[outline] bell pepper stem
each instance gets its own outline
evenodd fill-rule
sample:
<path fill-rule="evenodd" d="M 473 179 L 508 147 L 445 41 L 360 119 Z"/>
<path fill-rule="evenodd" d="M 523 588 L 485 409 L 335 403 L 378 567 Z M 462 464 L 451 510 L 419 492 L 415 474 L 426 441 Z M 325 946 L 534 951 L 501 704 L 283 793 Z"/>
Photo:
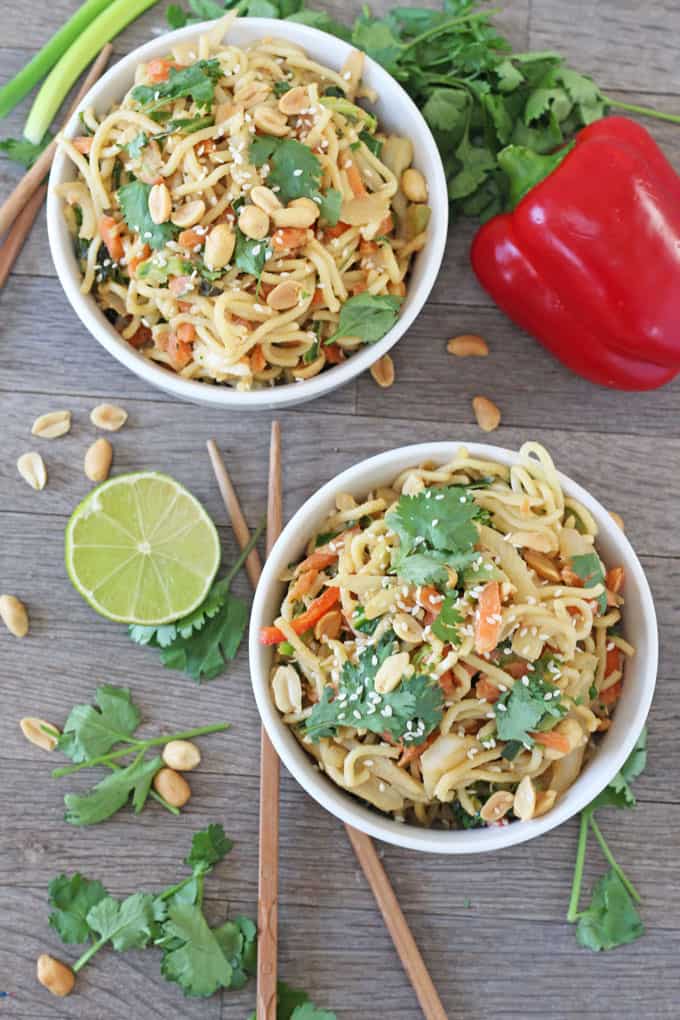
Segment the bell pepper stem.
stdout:
<path fill-rule="evenodd" d="M 652 108 L 615 100 L 609 97 L 605 96 L 605 101 L 610 107 L 654 118 L 676 124 L 680 124 L 680 115 L 668 113 Z"/>
<path fill-rule="evenodd" d="M 539 154 L 524 146 L 514 145 L 506 146 L 498 155 L 498 163 L 508 178 L 510 187 L 509 198 L 510 207 L 514 208 L 530 190 L 555 170 L 570 152 L 573 147 L 574 142 L 551 154 Z"/>

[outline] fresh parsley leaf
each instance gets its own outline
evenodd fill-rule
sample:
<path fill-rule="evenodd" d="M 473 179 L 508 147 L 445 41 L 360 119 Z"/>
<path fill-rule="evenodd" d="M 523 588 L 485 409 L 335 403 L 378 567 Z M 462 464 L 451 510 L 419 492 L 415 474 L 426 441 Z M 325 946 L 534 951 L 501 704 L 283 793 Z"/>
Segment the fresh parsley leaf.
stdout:
<path fill-rule="evenodd" d="M 121 902 L 107 895 L 91 908 L 87 916 L 87 923 L 100 939 L 109 941 L 116 951 L 144 948 L 150 940 L 155 916 L 153 903 L 154 897 L 147 893 L 135 893 Z"/>
<path fill-rule="evenodd" d="M 279 98 L 287 92 L 291 90 L 292 87 L 289 81 L 284 80 L 280 80 L 275 82 L 273 87 L 275 96 Z"/>
<path fill-rule="evenodd" d="M 633 808 L 637 802 L 630 783 L 641 774 L 646 765 L 647 757 L 647 731 L 644 727 L 633 750 L 620 770 L 604 790 L 588 806 L 584 811 L 591 815 L 601 807 L 612 806 L 622 809 Z"/>
<path fill-rule="evenodd" d="M 413 496 L 402 495 L 395 509 L 386 516 L 387 525 L 400 537 L 399 551 L 391 571 L 411 583 L 420 584 L 430 583 L 443 584 L 448 580 L 446 565 L 461 570 L 475 558 L 474 546 L 478 539 L 478 530 L 475 521 L 481 518 L 482 512 L 474 501 L 472 491 L 461 486 L 451 486 L 439 489 L 428 488 Z"/>
<path fill-rule="evenodd" d="M 232 921 L 228 921 L 212 931 L 220 947 L 232 970 L 229 988 L 238 989 L 244 986 L 251 975 L 255 973 L 257 952 L 257 930 L 255 925 L 248 917 L 238 916 Z"/>
<path fill-rule="evenodd" d="M 605 588 L 605 575 L 601 561 L 596 552 L 571 557 L 571 568 L 584 582 L 586 588 L 594 587 L 601 583 Z M 604 591 L 598 598 L 598 605 L 601 613 L 606 612 L 607 604 L 606 592 Z"/>
<path fill-rule="evenodd" d="M 367 729 L 380 734 L 387 732 L 397 741 L 403 739 L 415 745 L 422 743 L 439 722 L 443 713 L 443 694 L 436 680 L 426 676 L 418 675 L 402 680 L 396 689 L 386 694 L 378 694 L 375 690 L 375 678 L 380 666 L 396 649 L 394 636 L 390 631 L 375 645 L 369 647 L 362 652 L 356 665 L 350 662 L 344 664 L 337 694 L 331 685 L 325 687 L 321 700 L 315 705 L 305 724 L 305 732 L 314 742 L 323 737 L 334 735 L 339 727 L 348 726 Z"/>
<path fill-rule="evenodd" d="M 609 950 L 634 941 L 644 934 L 645 929 L 631 896 L 616 871 L 612 868 L 596 883 L 589 906 L 579 917 L 576 932 L 577 943 L 583 947 L 595 951 Z"/>
<path fill-rule="evenodd" d="M 140 758 L 125 768 L 114 771 L 85 794 L 66 794 L 64 800 L 66 807 L 65 820 L 73 825 L 82 826 L 95 824 L 109 817 L 122 808 L 133 793 L 136 814 L 140 811 L 149 793 L 151 780 L 163 763 L 159 755 L 147 760 Z"/>
<path fill-rule="evenodd" d="M 342 192 L 332 188 L 321 195 L 320 210 L 320 219 L 324 221 L 331 226 L 335 226 L 338 222 L 343 199 Z"/>
<path fill-rule="evenodd" d="M 210 823 L 206 829 L 194 833 L 190 852 L 184 862 L 196 873 L 205 873 L 222 860 L 233 848 L 233 841 L 227 837 L 221 824 Z"/>
<path fill-rule="evenodd" d="M 178 983 L 187 996 L 209 997 L 222 987 L 230 987 L 233 970 L 215 933 L 210 928 L 199 905 L 173 902 L 168 904 L 168 919 L 163 926 L 163 938 L 158 942 L 164 949 L 161 965 L 161 972 L 166 979 Z"/>
<path fill-rule="evenodd" d="M 272 254 L 268 239 L 258 240 L 248 237 L 236 226 L 236 239 L 234 261 L 235 266 L 245 273 L 251 274 L 259 280 L 262 274 L 265 264 Z"/>
<path fill-rule="evenodd" d="M 110 685 L 103 685 L 97 688 L 95 695 L 96 708 L 86 704 L 77 705 L 71 710 L 56 748 L 77 763 L 105 754 L 118 742 L 132 736 L 139 725 L 141 717 L 139 710 L 132 702 L 130 688 Z"/>
<path fill-rule="evenodd" d="M 463 621 L 463 617 L 457 606 L 458 597 L 457 593 L 447 594 L 441 606 L 439 613 L 432 624 L 432 632 L 444 642 L 458 646 L 461 640 L 458 627 Z"/>
<path fill-rule="evenodd" d="M 160 224 L 156 224 L 151 217 L 148 204 L 151 186 L 139 180 L 135 180 L 120 188 L 117 193 L 119 203 L 125 220 L 130 230 L 140 235 L 141 239 L 149 244 L 151 248 L 156 249 L 162 248 L 177 235 L 178 229 L 170 221 Z"/>
<path fill-rule="evenodd" d="M 309 1001 L 309 997 L 304 990 L 291 987 L 281 980 L 277 985 L 277 1001 L 276 1020 L 338 1020 L 335 1013 L 319 1009 Z M 248 1018 L 248 1020 L 255 1020 L 255 1011 Z"/>
<path fill-rule="evenodd" d="M 140 158 L 142 151 L 149 143 L 149 137 L 144 131 L 140 131 L 125 147 L 131 158 L 136 159 Z"/>
<path fill-rule="evenodd" d="M 168 80 L 150 85 L 141 85 L 133 88 L 131 96 L 147 113 L 156 110 L 181 97 L 191 96 L 196 104 L 200 106 L 210 105 L 214 98 L 215 84 L 222 75 L 221 65 L 217 59 L 200 60 L 189 66 L 181 69 L 170 68 Z"/>
<path fill-rule="evenodd" d="M 249 155 L 252 163 L 261 168 L 265 163 L 269 163 L 270 169 L 267 179 L 268 187 L 278 189 L 277 195 L 284 204 L 301 197 L 311 197 L 318 194 L 322 172 L 321 163 L 309 147 L 293 139 L 280 139 L 269 136 L 262 136 L 251 143 Z"/>
<path fill-rule="evenodd" d="M 179 636 L 168 647 L 161 649 L 161 662 L 168 668 L 182 670 L 198 683 L 213 679 L 223 671 L 226 661 L 234 658 L 239 648 L 248 619 L 248 609 L 247 604 L 229 592 L 219 610 L 200 630 L 186 637 Z"/>
<path fill-rule="evenodd" d="M 526 685 L 521 680 L 517 680 L 510 691 L 503 693 L 493 707 L 496 720 L 497 735 L 499 740 L 522 744 L 529 747 L 533 746 L 534 741 L 529 731 L 543 730 L 551 728 L 566 714 L 566 708 L 561 704 L 559 687 L 543 679 L 541 667 L 534 664 L 534 670 L 527 673 L 530 682 Z"/>
<path fill-rule="evenodd" d="M 348 299 L 342 306 L 336 332 L 324 342 L 328 344 L 335 342 L 338 338 L 357 337 L 364 343 L 373 343 L 381 339 L 392 327 L 397 320 L 399 308 L 402 302 L 400 297 L 389 295 L 374 295 L 366 291 Z"/>
<path fill-rule="evenodd" d="M 57 932 L 64 943 L 70 944 L 87 942 L 92 933 L 86 917 L 91 909 L 109 894 L 99 881 L 86 879 L 80 872 L 69 876 L 62 874 L 51 880 L 48 887 L 49 903 L 52 910 L 49 916 L 49 925 Z"/>
<path fill-rule="evenodd" d="M 131 639 L 138 644 L 164 648 L 170 646 L 178 637 L 187 638 L 193 633 L 201 629 L 209 619 L 213 618 L 222 608 L 229 590 L 229 585 L 225 587 L 222 581 L 214 583 L 203 602 L 191 613 L 170 624 L 154 626 L 130 625 L 128 633 Z"/>
<path fill-rule="evenodd" d="M 0 151 L 4 152 L 10 160 L 17 162 L 28 169 L 33 165 L 44 149 L 52 141 L 53 137 L 49 132 L 40 143 L 35 144 L 23 138 L 18 139 L 10 138 L 6 138 L 0 141 Z"/>
<path fill-rule="evenodd" d="M 170 4 L 166 10 L 166 18 L 168 23 L 171 28 L 176 29 L 184 27 L 187 23 L 188 17 L 185 11 L 177 4 Z"/>

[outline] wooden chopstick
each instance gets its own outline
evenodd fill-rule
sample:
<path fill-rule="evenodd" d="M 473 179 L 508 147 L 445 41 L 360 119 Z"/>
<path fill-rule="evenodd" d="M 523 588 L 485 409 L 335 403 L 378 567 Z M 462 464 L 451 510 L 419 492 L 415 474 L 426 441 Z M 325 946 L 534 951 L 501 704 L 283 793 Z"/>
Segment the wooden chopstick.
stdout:
<path fill-rule="evenodd" d="M 346 832 L 378 905 L 400 960 L 413 987 L 426 1020 L 448 1020 L 443 1006 L 371 839 L 349 825 L 345 825 Z M 233 487 L 215 441 L 210 439 L 208 446 L 213 469 L 234 527 L 234 531 L 241 548 L 246 546 L 250 537 Z M 280 485 L 271 485 L 274 477 L 270 460 L 267 551 L 271 551 L 270 540 L 269 516 L 278 493 L 277 520 L 280 528 Z M 275 993 L 273 1010 L 270 1000 L 260 1001 L 260 961 L 258 956 L 258 977 L 257 1020 L 275 1020 Z M 277 758 L 275 802 L 268 805 L 271 815 L 276 806 L 276 839 L 278 848 L 278 762 Z M 273 965 L 273 983 L 275 989 L 276 973 L 276 960 L 274 956 Z M 264 739 L 271 746 L 263 728 L 262 757 L 264 757 Z M 260 807 L 261 813 L 266 802 L 261 799 Z M 251 583 L 255 587 L 260 572 Z M 276 897 L 273 901 L 276 921 Z M 261 839 L 263 831 L 261 816 L 260 825 Z M 272 962 L 269 958 L 266 965 L 271 968 Z M 224 492 L 229 492 L 228 500 Z"/>
<path fill-rule="evenodd" d="M 0 248 L 0 290 L 3 287 L 20 252 L 26 238 L 43 203 L 47 190 L 47 185 L 43 183 L 33 194 L 15 220 L 4 241 Z"/>
<path fill-rule="evenodd" d="M 6 232 L 25 208 L 33 194 L 40 186 L 51 165 L 57 146 L 56 138 L 43 151 L 34 164 L 27 172 L 0 208 L 0 236 Z M 101 75 L 113 50 L 111 44 L 107 43 L 102 49 L 83 82 L 62 126 L 62 130 L 77 111 L 80 104 L 86 94 Z M 28 223 L 27 233 L 33 220 Z"/>

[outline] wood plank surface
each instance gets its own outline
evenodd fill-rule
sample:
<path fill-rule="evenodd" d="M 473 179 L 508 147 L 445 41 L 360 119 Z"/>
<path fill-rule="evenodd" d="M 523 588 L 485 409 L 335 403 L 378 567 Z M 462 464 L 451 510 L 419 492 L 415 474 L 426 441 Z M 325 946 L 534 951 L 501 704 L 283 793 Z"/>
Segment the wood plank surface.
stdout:
<path fill-rule="evenodd" d="M 31 634 L 21 643 L 0 632 L 2 823 L 0 827 L 0 1020 L 244 1020 L 254 1005 L 254 985 L 204 1001 L 187 999 L 160 977 L 157 953 L 100 954 L 68 1000 L 52 1000 L 34 979 L 35 959 L 43 950 L 74 959 L 47 926 L 47 881 L 58 872 L 78 870 L 102 879 L 115 895 L 177 881 L 193 829 L 220 820 L 237 845 L 208 881 L 208 913 L 216 922 L 230 913 L 256 914 L 259 725 L 243 648 L 225 676 L 199 689 L 181 675 L 162 670 L 154 652 L 131 644 L 123 629 L 94 616 L 70 586 L 63 565 L 63 531 L 68 514 L 89 489 L 81 466 L 93 433 L 88 411 L 105 396 L 126 406 L 130 422 L 113 439 L 115 473 L 149 467 L 171 472 L 201 499 L 219 526 L 227 564 L 238 554 L 204 448 L 207 437 L 217 437 L 251 528 L 265 509 L 270 415 L 247 416 L 181 404 L 143 385 L 90 339 L 64 298 L 49 256 L 43 213 L 0 297 L 0 400 L 2 419 L 0 472 L 0 590 L 17 592 L 30 607 Z M 655 595 L 661 635 L 660 679 L 649 722 L 650 764 L 636 785 L 639 803 L 634 813 L 609 811 L 602 818 L 603 829 L 643 896 L 644 939 L 609 954 L 581 951 L 565 918 L 576 845 L 577 821 L 501 854 L 447 858 L 380 846 L 380 854 L 451 1020 L 601 1020 L 675 1020 L 680 1014 L 680 798 L 676 778 L 680 772 L 680 631 L 677 624 L 680 607 L 680 450 L 679 383 L 650 394 L 625 395 L 594 387 L 566 371 L 502 316 L 475 282 L 467 258 L 474 225 L 456 222 L 432 299 L 394 353 L 396 384 L 381 391 L 368 375 L 328 398 L 279 415 L 283 430 L 284 515 L 286 519 L 325 481 L 364 456 L 412 441 L 485 438 L 474 423 L 470 399 L 479 392 L 496 399 L 504 419 L 491 441 L 514 449 L 530 436 L 547 444 L 560 467 L 623 516 Z M 420 1012 L 341 825 L 309 798 L 284 771 L 281 790 L 280 975 L 345 1020 L 418 1020 Z M 233 729 L 201 740 L 204 762 L 191 779 L 194 794 L 184 819 L 174 819 L 153 803 L 137 819 L 125 811 L 103 825 L 77 831 L 63 823 L 63 794 L 89 784 L 83 774 L 55 781 L 48 775 L 55 762 L 24 741 L 16 721 L 33 713 L 62 725 L 71 705 L 89 699 L 98 681 L 131 685 L 149 735 L 226 718 Z M 497 21 L 520 49 L 556 49 L 622 100 L 680 112 L 680 7 L 675 0 L 508 0 Z M 15 4 L 0 0 L 0 83 L 10 77 L 74 10 L 74 0 Z M 35 416 L 62 407 L 73 411 L 73 431 L 59 442 L 40 443 L 29 434 Z M 165 3 L 160 3 L 115 40 L 120 56 L 163 29 Z M 445 353 L 446 338 L 465 331 L 482 333 L 492 349 L 489 359 L 457 361 Z M 44 492 L 32 492 L 16 473 L 16 457 L 37 447 L 45 457 L 50 481 Z M 654 123 L 651 130 L 680 169 L 680 128 Z M 4 197 L 21 175 L 18 167 L 0 156 L 0 196 Z M 586 868 L 586 889 L 606 867 L 593 844 Z M 29 99 L 2 124 L 2 134 L 20 133 Z M 359 0 L 323 4 L 342 18 L 359 11 Z M 235 590 L 249 598 L 245 576 Z"/>

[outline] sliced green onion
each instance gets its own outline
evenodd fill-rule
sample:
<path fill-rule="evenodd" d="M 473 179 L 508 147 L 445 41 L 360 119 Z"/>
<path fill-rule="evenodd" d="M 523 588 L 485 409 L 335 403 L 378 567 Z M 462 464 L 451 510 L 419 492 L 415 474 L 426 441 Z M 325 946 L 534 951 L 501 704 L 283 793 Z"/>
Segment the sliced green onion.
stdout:
<path fill-rule="evenodd" d="M 78 10 L 30 61 L 0 91 L 0 118 L 6 116 L 34 86 L 40 82 L 84 30 L 105 8 L 111 4 L 112 0 L 86 0 Z"/>
<path fill-rule="evenodd" d="M 34 102 L 24 129 L 24 137 L 37 145 L 49 128 L 66 95 L 83 70 L 89 65 L 104 45 L 114 37 L 128 24 L 154 4 L 157 0 L 117 0 L 95 18 L 66 51 L 45 80 Z"/>
<path fill-rule="evenodd" d="M 292 644 L 286 641 L 280 643 L 277 647 L 277 651 L 283 656 L 295 656 L 295 650 Z"/>

